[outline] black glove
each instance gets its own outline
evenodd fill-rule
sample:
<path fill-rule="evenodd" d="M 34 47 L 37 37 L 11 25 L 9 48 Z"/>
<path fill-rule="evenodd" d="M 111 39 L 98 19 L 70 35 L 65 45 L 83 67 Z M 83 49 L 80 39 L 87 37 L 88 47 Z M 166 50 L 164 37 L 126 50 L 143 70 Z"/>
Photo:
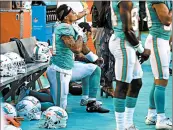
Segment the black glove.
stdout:
<path fill-rule="evenodd" d="M 150 53 L 149 51 L 149 54 L 145 54 L 141 53 L 141 54 L 138 52 L 136 52 L 136 54 L 140 63 L 141 64 L 149 59 Z"/>

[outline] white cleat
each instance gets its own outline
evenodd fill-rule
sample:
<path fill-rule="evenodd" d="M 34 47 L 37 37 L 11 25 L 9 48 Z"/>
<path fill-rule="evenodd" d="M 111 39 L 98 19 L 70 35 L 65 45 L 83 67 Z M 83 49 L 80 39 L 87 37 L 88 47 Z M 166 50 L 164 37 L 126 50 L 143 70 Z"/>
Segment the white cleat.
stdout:
<path fill-rule="evenodd" d="M 158 130 L 164 130 L 162 129 L 167 130 L 172 130 L 172 121 L 168 118 L 166 118 L 161 121 L 156 123 L 155 129 L 156 128 Z"/>
<path fill-rule="evenodd" d="M 140 130 L 136 128 L 135 125 L 133 125 L 128 128 L 125 128 L 125 130 Z"/>
<path fill-rule="evenodd" d="M 145 122 L 146 125 L 155 125 L 157 120 L 157 115 L 153 116 L 147 116 Z"/>

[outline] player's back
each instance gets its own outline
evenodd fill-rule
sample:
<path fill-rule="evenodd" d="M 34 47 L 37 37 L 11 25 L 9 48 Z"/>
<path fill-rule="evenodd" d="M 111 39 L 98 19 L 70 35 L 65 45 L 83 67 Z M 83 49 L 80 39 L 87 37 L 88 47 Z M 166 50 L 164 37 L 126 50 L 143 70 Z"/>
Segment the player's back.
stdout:
<path fill-rule="evenodd" d="M 148 10 L 147 16 L 148 18 L 148 24 L 149 30 L 151 35 L 156 36 L 160 38 L 162 38 L 166 40 L 170 40 L 169 39 L 171 35 L 171 27 L 172 29 L 171 25 L 169 26 L 167 26 L 163 25 L 159 19 L 157 14 L 154 8 L 152 7 L 154 3 L 155 4 L 164 3 L 168 8 L 170 11 L 172 8 L 172 1 L 149 1 L 147 2 Z"/>
<path fill-rule="evenodd" d="M 119 3 L 122 1 L 112 1 L 111 4 L 111 13 L 112 17 L 111 15 L 113 29 L 114 31 L 114 35 L 115 33 L 116 37 L 123 38 L 125 38 L 125 35 L 123 31 L 123 27 L 120 15 L 119 8 Z M 133 4 L 133 8 L 131 12 L 131 17 L 133 30 L 137 33 L 136 34 L 138 33 L 138 29 L 139 23 L 138 25 L 139 16 L 138 12 L 139 6 L 139 2 L 132 2 Z"/>

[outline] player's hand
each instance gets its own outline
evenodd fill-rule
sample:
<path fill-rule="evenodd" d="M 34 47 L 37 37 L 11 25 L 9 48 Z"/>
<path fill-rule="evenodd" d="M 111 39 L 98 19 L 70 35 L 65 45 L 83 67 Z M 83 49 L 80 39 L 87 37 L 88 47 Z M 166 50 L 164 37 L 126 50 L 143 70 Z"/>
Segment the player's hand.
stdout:
<path fill-rule="evenodd" d="M 87 43 L 88 39 L 87 34 L 85 32 L 83 35 L 83 42 L 86 43 Z"/>
<path fill-rule="evenodd" d="M 87 7 L 87 9 L 84 9 L 86 15 L 87 15 L 91 12 L 90 11 Z"/>
<path fill-rule="evenodd" d="M 101 57 L 99 57 L 94 63 L 101 67 L 104 63 L 104 59 Z"/>
<path fill-rule="evenodd" d="M 93 43 L 96 39 L 97 28 L 93 28 L 92 26 L 91 30 L 92 34 L 91 36 L 93 41 Z"/>
<path fill-rule="evenodd" d="M 140 54 L 139 52 L 136 52 L 136 54 L 138 57 L 140 63 L 142 64 L 143 62 L 148 60 L 151 53 L 150 49 L 144 49 L 144 52 Z"/>

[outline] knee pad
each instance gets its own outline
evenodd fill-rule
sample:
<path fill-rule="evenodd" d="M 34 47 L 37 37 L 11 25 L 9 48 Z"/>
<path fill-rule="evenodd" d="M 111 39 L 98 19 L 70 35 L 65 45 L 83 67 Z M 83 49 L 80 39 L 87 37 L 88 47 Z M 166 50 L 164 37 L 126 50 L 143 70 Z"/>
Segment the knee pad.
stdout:
<path fill-rule="evenodd" d="M 122 82 L 120 81 L 116 81 L 116 85 L 115 94 L 114 93 L 115 98 L 125 99 L 126 97 L 127 92 L 129 84 L 129 83 Z"/>

